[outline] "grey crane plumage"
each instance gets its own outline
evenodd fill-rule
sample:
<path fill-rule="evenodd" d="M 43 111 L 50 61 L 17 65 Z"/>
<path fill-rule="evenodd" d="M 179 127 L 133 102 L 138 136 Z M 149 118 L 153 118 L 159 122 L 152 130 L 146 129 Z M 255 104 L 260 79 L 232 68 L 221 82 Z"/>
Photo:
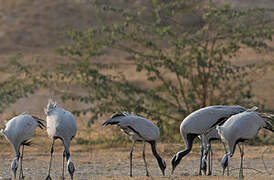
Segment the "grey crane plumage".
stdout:
<path fill-rule="evenodd" d="M 173 174 L 175 169 L 180 162 L 182 158 L 188 154 L 191 151 L 194 139 L 199 135 L 207 134 L 214 127 L 218 124 L 223 122 L 229 117 L 235 114 L 242 112 L 246 110 L 244 107 L 238 106 L 227 106 L 218 105 L 214 106 L 209 106 L 198 110 L 193 112 L 186 117 L 182 122 L 180 126 L 180 131 L 181 135 L 183 138 L 186 146 L 186 150 L 182 151 L 179 152 L 174 155 L 171 161 L 172 166 L 172 170 L 171 174 Z M 205 150 L 208 151 L 208 149 Z"/>
<path fill-rule="evenodd" d="M 122 131 L 123 131 L 128 135 L 130 136 L 133 142 L 130 152 L 130 176 L 132 176 L 132 155 L 133 151 L 136 141 L 143 141 L 144 144 L 143 149 L 143 159 L 145 164 L 146 174 L 148 177 L 149 175 L 145 158 L 145 145 L 147 141 L 151 146 L 152 152 L 156 159 L 161 170 L 163 175 L 165 175 L 166 162 L 165 164 L 165 162 L 158 153 L 156 149 L 156 140 L 159 138 L 160 134 L 158 127 L 155 125 L 150 121 L 142 117 L 126 113 L 116 113 L 108 120 L 103 123 L 104 126 L 111 125 L 116 125 L 120 127 Z"/>
<path fill-rule="evenodd" d="M 231 116 L 223 125 L 219 126 L 216 127 L 217 130 L 222 139 L 222 141 L 228 144 L 229 148 L 229 152 L 224 155 L 221 161 L 222 166 L 224 171 L 228 164 L 229 159 L 232 157 L 235 151 L 235 148 L 237 144 L 239 148 L 241 156 L 240 170 L 239 174 L 239 178 L 243 178 L 243 155 L 244 157 L 243 144 L 241 148 L 238 143 L 253 138 L 258 132 L 261 128 L 264 128 L 274 132 L 273 128 L 270 122 L 269 122 L 265 119 L 263 117 L 260 113 L 253 111 L 257 108 L 253 108 L 253 109 L 245 111 L 241 113 Z"/>
<path fill-rule="evenodd" d="M 54 143 L 56 139 L 60 139 L 63 143 L 64 147 L 63 158 L 63 163 L 62 176 L 64 180 L 64 160 L 66 157 L 68 171 L 71 177 L 72 180 L 75 169 L 74 163 L 72 161 L 70 155 L 70 146 L 71 140 L 75 137 L 77 130 L 77 125 L 74 116 L 70 112 L 65 110 L 62 108 L 56 106 L 56 102 L 50 99 L 48 103 L 47 107 L 45 110 L 45 112 L 47 116 L 46 120 L 47 122 L 47 131 L 50 138 L 52 138 L 51 153 L 50 158 L 50 162 L 49 166 L 48 175 L 46 179 L 49 180 L 51 179 L 50 174 L 51 165 L 53 152 L 54 150 Z"/>
<path fill-rule="evenodd" d="M 18 162 L 20 158 L 20 162 L 19 179 L 24 178 L 22 165 L 23 157 L 24 146 L 30 146 L 31 143 L 30 143 L 29 139 L 33 137 L 36 128 L 39 127 L 42 129 L 44 127 L 43 120 L 37 117 L 27 114 L 22 114 L 14 117 L 6 123 L 6 125 L 5 129 L 2 129 L 1 132 L 5 137 L 13 146 L 16 156 L 16 158 L 12 161 L 11 166 L 14 176 L 15 179 L 16 177 L 16 173 L 18 166 Z M 22 153 L 20 153 L 20 147 L 22 147 Z"/>

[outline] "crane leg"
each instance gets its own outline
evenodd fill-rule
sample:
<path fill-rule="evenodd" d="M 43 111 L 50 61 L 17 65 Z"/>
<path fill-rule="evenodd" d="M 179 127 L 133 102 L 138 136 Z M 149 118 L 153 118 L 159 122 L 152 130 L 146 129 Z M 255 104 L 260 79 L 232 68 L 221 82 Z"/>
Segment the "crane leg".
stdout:
<path fill-rule="evenodd" d="M 210 169 L 211 174 L 209 175 L 212 175 L 213 167 L 213 156 L 214 154 L 211 148 L 211 159 L 210 157 L 211 161 L 211 171 Z"/>
<path fill-rule="evenodd" d="M 227 151 L 225 143 L 222 142 L 222 143 L 224 147 L 225 152 L 227 155 Z M 227 176 L 229 176 L 229 163 L 227 166 Z M 223 174 L 224 176 L 224 171 Z"/>
<path fill-rule="evenodd" d="M 55 140 L 54 137 L 52 143 L 51 148 L 51 152 L 49 166 L 48 173 L 48 177 L 47 175 L 46 180 L 52 180 L 52 178 L 50 176 L 50 172 L 52 161 L 52 157 L 54 150 L 54 144 Z"/>
<path fill-rule="evenodd" d="M 201 170 L 202 172 L 202 159 L 204 155 L 203 152 L 204 150 L 202 142 L 201 144 L 201 151 L 200 162 L 199 173 L 200 177 L 202 174 Z"/>
<path fill-rule="evenodd" d="M 64 164 L 66 153 L 66 151 L 64 149 L 63 156 L 63 162 L 62 175 L 62 179 L 64 180 L 65 179 L 64 176 Z"/>
<path fill-rule="evenodd" d="M 20 158 L 20 166 L 19 175 L 19 179 L 24 179 L 23 170 L 23 169 L 22 165 L 23 159 L 24 145 L 23 143 L 22 148 L 22 152 Z"/>
<path fill-rule="evenodd" d="M 133 140 L 133 141 L 130 151 L 130 177 L 132 177 L 132 157 L 133 151 L 135 146 L 136 140 Z"/>
<path fill-rule="evenodd" d="M 211 145 L 209 145 L 208 148 L 208 153 L 209 151 L 208 158 L 208 175 L 212 175 L 212 152 Z"/>
<path fill-rule="evenodd" d="M 244 178 L 243 173 L 243 162 L 244 150 L 244 146 L 242 143 L 242 149 L 238 143 L 238 145 L 240 152 L 241 160 L 240 164 L 239 179 L 243 179 Z"/>
<path fill-rule="evenodd" d="M 143 151 L 143 158 L 145 166 L 146 174 L 146 176 L 149 176 L 148 168 L 147 167 L 147 163 L 145 157 L 145 147 L 146 143 L 144 140 Z"/>

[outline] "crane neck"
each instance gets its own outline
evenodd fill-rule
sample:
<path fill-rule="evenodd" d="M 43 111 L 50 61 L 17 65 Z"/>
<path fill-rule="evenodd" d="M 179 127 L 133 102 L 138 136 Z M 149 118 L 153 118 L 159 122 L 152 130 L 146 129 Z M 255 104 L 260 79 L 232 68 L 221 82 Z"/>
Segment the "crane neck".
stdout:
<path fill-rule="evenodd" d="M 180 162 L 183 157 L 185 156 L 191 151 L 193 144 L 194 139 L 199 135 L 197 134 L 189 134 L 187 135 L 185 140 L 187 141 L 186 144 L 187 145 L 186 150 L 178 152 L 178 153 L 174 155 L 171 161 L 172 165 L 172 170 L 171 174 L 173 174 L 174 171 L 177 166 Z"/>
<path fill-rule="evenodd" d="M 152 152 L 155 157 L 157 160 L 159 166 L 164 176 L 165 174 L 166 164 L 165 162 L 158 153 L 156 149 L 156 141 L 149 141 L 149 142 L 151 145 Z"/>
<path fill-rule="evenodd" d="M 158 153 L 156 149 L 156 142 L 154 141 L 149 141 L 149 142 L 151 145 L 152 152 L 154 156 L 158 159 L 159 158 L 161 158 Z"/>

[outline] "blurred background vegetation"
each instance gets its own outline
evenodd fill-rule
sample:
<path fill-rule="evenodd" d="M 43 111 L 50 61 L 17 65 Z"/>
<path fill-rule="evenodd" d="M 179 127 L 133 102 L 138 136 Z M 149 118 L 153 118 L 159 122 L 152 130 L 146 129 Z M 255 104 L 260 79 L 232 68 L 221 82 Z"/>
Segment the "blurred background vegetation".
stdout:
<path fill-rule="evenodd" d="M 112 146 L 116 143 L 124 143 L 124 137 L 117 129 L 109 136 L 101 130 L 100 123 L 115 111 L 126 111 L 143 116 L 154 121 L 160 127 L 163 141 L 170 142 L 180 142 L 179 126 L 182 120 L 190 113 L 202 107 L 219 104 L 233 105 L 237 104 L 249 108 L 255 105 L 259 107 L 260 111 L 269 112 L 274 112 L 274 97 L 273 90 L 274 86 L 273 33 L 274 4 L 271 0 L 264 3 L 245 1 L 208 1 L 194 0 L 188 1 L 176 0 L 172 1 L 160 0 L 144 1 L 122 0 L 113 1 L 105 0 L 91 1 L 83 0 L 37 1 L 23 0 L 18 1 L 12 0 L 8 1 L 0 0 L 0 56 L 1 60 L 0 71 L 1 75 L 0 104 L 1 120 L 9 119 L 12 115 L 27 112 L 44 117 L 43 110 L 49 97 L 56 99 L 60 105 L 77 115 L 78 123 L 81 127 L 76 143 L 81 144 L 106 144 Z M 249 144 L 274 144 L 273 137 L 270 133 L 263 131 Z"/>

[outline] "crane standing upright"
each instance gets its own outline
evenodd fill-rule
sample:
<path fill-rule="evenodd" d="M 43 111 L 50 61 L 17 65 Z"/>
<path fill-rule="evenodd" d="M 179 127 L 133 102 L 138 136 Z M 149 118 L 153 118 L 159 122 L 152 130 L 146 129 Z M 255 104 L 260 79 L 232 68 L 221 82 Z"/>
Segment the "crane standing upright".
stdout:
<path fill-rule="evenodd" d="M 42 128 L 46 126 L 43 125 L 44 120 L 34 116 L 26 114 L 22 114 L 15 117 L 14 117 L 6 123 L 6 127 L 5 129 L 1 129 L 1 132 L 12 145 L 13 145 L 16 156 L 16 158 L 12 161 L 11 166 L 14 176 L 15 179 L 16 177 L 16 170 L 17 172 L 19 158 L 20 158 L 20 162 L 19 179 L 23 179 L 24 178 L 22 165 L 23 159 L 24 146 L 30 146 L 31 144 L 32 143 L 28 140 L 35 134 L 35 129 L 38 127 Z M 20 155 L 20 148 L 22 145 L 22 152 Z"/>
<path fill-rule="evenodd" d="M 70 155 L 70 146 L 71 140 L 75 137 L 77 130 L 77 125 L 74 116 L 70 112 L 65 110 L 62 108 L 56 106 L 56 102 L 50 99 L 48 102 L 47 107 L 45 110 L 45 112 L 47 116 L 46 120 L 47 122 L 47 131 L 50 138 L 52 138 L 50 161 L 48 173 L 47 180 L 51 180 L 50 173 L 51 165 L 52 161 L 52 157 L 54 150 L 54 143 L 56 139 L 60 139 L 63 143 L 64 146 L 63 159 L 62 177 L 64 180 L 64 160 L 66 156 L 68 171 L 71 177 L 72 180 L 75 169 L 74 163 L 72 161 Z"/>

